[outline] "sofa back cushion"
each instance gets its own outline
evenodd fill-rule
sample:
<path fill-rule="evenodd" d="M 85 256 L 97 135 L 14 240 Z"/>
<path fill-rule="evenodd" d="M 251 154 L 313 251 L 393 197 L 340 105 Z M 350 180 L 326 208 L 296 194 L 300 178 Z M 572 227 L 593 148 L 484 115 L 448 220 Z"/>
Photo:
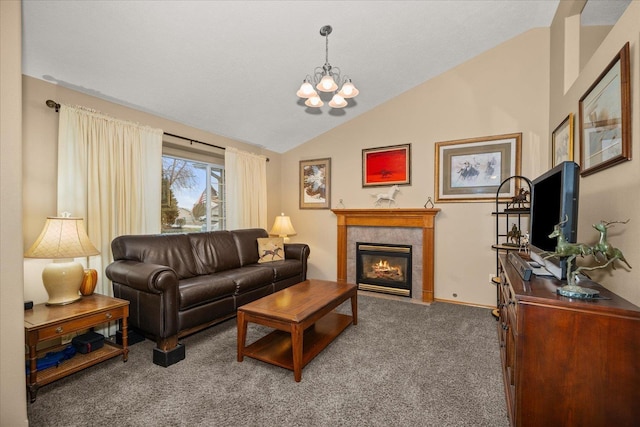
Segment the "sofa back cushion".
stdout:
<path fill-rule="evenodd" d="M 191 247 L 195 256 L 195 260 L 199 274 L 210 274 L 235 268 L 239 268 L 241 264 L 235 240 L 231 232 L 227 231 L 213 231 L 215 232 L 192 233 L 188 234 Z"/>
<path fill-rule="evenodd" d="M 259 256 L 258 253 L 258 238 L 265 238 L 269 236 L 265 229 L 258 228 L 254 228 L 252 229 L 247 229 L 235 230 L 231 232 L 235 240 L 240 260 L 242 266 L 258 263 Z"/>
<path fill-rule="evenodd" d="M 174 269 L 180 279 L 193 277 L 199 274 L 195 259 L 192 252 L 189 240 L 186 234 L 158 234 L 154 235 L 125 235 L 117 237 L 113 240 L 111 246 L 114 260 L 129 260 L 167 266 Z"/>

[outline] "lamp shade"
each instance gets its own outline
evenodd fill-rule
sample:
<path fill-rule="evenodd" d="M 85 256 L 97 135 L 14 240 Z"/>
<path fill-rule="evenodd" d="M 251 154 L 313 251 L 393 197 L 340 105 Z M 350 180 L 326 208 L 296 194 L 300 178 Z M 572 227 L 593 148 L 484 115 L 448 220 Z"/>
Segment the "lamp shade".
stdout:
<path fill-rule="evenodd" d="M 309 81 L 305 79 L 297 93 L 297 96 L 303 98 L 309 98 L 313 96 L 317 96 L 317 93 Z"/>
<path fill-rule="evenodd" d="M 309 107 L 320 107 L 324 105 L 324 104 L 320 97 L 316 94 L 316 95 L 309 98 L 305 101 L 305 105 Z"/>
<path fill-rule="evenodd" d="M 342 108 L 346 106 L 347 105 L 347 101 L 339 94 L 334 94 L 333 98 L 332 99 L 329 103 L 329 105 L 333 108 Z"/>
<path fill-rule="evenodd" d="M 67 217 L 48 217 L 41 233 L 34 243 L 25 254 L 24 256 L 28 258 L 36 258 L 57 259 L 72 258 L 96 255 L 100 253 L 94 246 L 87 235 L 84 226 L 84 222 L 82 218 Z"/>
<path fill-rule="evenodd" d="M 272 228 L 270 232 L 271 235 L 277 235 L 281 237 L 285 237 L 296 234 L 296 232 L 292 225 L 291 221 L 289 216 L 285 216 L 283 212 L 281 215 L 276 217 Z"/>
<path fill-rule="evenodd" d="M 354 86 L 350 79 L 348 79 L 343 85 L 339 93 L 343 98 L 352 98 L 358 95 L 359 93 L 358 89 Z"/>
<path fill-rule="evenodd" d="M 331 92 L 335 91 L 338 87 L 338 86 L 332 76 L 328 74 L 325 74 L 320 81 L 316 86 L 317 89 L 323 92 Z"/>

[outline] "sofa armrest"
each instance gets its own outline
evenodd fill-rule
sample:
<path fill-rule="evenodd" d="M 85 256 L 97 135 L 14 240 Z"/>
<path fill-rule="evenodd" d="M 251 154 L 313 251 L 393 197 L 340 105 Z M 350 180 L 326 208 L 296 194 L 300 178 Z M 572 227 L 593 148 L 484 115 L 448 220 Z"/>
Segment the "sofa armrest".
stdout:
<path fill-rule="evenodd" d="M 304 261 L 305 263 L 310 254 L 310 249 L 307 244 L 297 243 L 285 243 L 284 246 L 285 254 L 285 258 L 291 259 L 295 259 Z"/>
<path fill-rule="evenodd" d="M 284 243 L 285 259 L 296 259 L 301 261 L 302 265 L 301 280 L 306 280 L 307 274 L 307 260 L 310 254 L 310 248 L 307 244 L 297 243 Z"/>
<path fill-rule="evenodd" d="M 145 292 L 158 294 L 166 292 L 170 290 L 174 290 L 173 294 L 177 294 L 178 281 L 178 277 L 175 271 L 171 268 L 166 266 L 127 260 L 118 260 L 108 265 L 105 271 L 108 278 L 112 281 Z"/>

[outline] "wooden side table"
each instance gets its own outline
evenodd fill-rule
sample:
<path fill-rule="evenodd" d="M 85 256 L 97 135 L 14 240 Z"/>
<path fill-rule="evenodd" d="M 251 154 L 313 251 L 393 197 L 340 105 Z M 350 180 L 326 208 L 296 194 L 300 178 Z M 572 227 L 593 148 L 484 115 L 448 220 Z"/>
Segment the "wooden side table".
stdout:
<path fill-rule="evenodd" d="M 35 305 L 32 310 L 26 310 L 24 318 L 25 339 L 29 349 L 28 357 L 30 369 L 26 376 L 27 386 L 31 402 L 35 402 L 37 392 L 39 387 L 62 378 L 108 359 L 121 355 L 125 363 L 128 357 L 127 322 L 129 311 L 129 302 L 127 301 L 97 294 L 83 297 L 78 301 L 67 305 L 57 306 L 48 306 L 44 304 Z M 105 339 L 105 345 L 101 348 L 86 354 L 77 353 L 74 357 L 63 362 L 59 365 L 37 372 L 38 343 L 57 338 L 75 332 L 87 330 L 105 323 L 121 320 L 122 340 L 122 346 Z M 64 346 L 44 349 L 39 353 L 45 353 L 49 351 L 61 350 Z"/>

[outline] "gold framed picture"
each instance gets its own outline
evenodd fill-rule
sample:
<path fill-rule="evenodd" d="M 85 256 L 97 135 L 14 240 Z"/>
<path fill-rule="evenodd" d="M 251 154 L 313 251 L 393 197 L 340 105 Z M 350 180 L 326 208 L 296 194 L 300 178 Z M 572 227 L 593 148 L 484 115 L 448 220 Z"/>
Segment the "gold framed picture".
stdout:
<path fill-rule="evenodd" d="M 574 123 L 574 116 L 571 112 L 552 133 L 552 145 L 551 149 L 552 155 L 552 167 L 556 166 L 564 161 L 574 161 L 574 137 L 573 133 Z"/>
<path fill-rule="evenodd" d="M 579 101 L 581 175 L 586 176 L 631 159 L 631 112 L 630 68 L 629 43 L 627 42 L 612 61 Z"/>
<path fill-rule="evenodd" d="M 299 168 L 300 178 L 299 186 L 300 190 L 299 199 L 299 205 L 300 209 L 330 209 L 330 204 L 331 184 L 330 180 L 331 174 L 331 158 L 323 158 L 325 159 L 304 160 L 300 162 Z"/>
<path fill-rule="evenodd" d="M 515 196 L 517 182 L 509 182 L 501 188 L 502 194 L 496 195 L 500 185 L 506 178 L 520 174 L 521 160 L 521 133 L 499 135 L 435 143 L 435 186 L 436 202 L 478 202 L 494 200 L 497 195 L 503 201 Z"/>

